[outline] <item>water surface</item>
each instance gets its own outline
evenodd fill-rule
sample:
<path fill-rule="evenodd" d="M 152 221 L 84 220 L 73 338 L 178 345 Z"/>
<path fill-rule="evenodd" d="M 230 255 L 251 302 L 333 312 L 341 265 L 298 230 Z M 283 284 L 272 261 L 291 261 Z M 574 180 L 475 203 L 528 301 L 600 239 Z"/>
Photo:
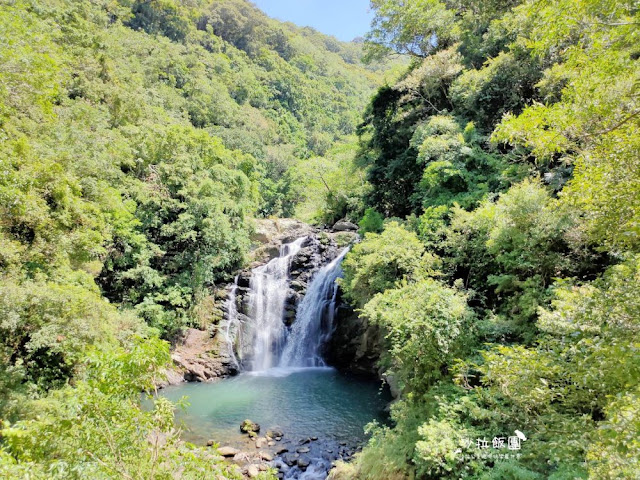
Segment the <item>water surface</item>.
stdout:
<path fill-rule="evenodd" d="M 387 418 L 385 409 L 390 399 L 388 392 L 381 390 L 378 382 L 347 376 L 331 368 L 275 368 L 263 372 L 247 373 L 214 383 L 190 383 L 164 389 L 161 394 L 176 402 L 183 396 L 189 396 L 187 410 L 177 413 L 178 420 L 183 422 L 186 439 L 198 444 L 211 438 L 222 444 L 240 444 L 247 439 L 239 431 L 240 422 L 248 418 L 261 425 L 261 434 L 273 427 L 279 427 L 285 432 L 285 438 L 294 440 L 314 436 L 324 440 L 346 441 L 351 444 L 364 441 L 364 426 L 374 420 L 384 422 Z"/>

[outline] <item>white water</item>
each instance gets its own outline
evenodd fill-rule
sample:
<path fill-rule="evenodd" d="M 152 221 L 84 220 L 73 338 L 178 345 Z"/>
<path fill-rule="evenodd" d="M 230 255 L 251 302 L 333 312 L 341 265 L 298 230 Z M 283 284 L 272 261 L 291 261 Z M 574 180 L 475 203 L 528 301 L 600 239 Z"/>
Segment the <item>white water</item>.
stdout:
<path fill-rule="evenodd" d="M 336 280 L 342 275 L 341 262 L 349 249 L 345 249 L 342 253 L 331 262 L 318 271 L 311 281 L 306 294 L 298 307 L 295 321 L 287 338 L 286 344 L 280 360 L 279 367 L 317 367 L 326 366 L 321 354 L 321 349 L 333 333 L 336 301 L 338 286 Z"/>
<path fill-rule="evenodd" d="M 228 298 L 228 319 L 225 332 L 230 357 L 238 369 L 257 374 L 267 374 L 271 372 L 276 376 L 284 376 L 302 369 L 327 366 L 322 357 L 322 349 L 333 333 L 338 286 L 336 280 L 342 275 L 341 262 L 349 249 L 344 249 L 334 260 L 320 269 L 309 282 L 306 294 L 298 307 L 295 321 L 289 331 L 284 322 L 285 304 L 289 289 L 291 260 L 300 250 L 307 237 L 303 237 L 280 247 L 280 255 L 264 265 L 253 269 L 249 284 L 248 319 L 240 323 L 236 304 L 237 278 Z M 237 357 L 233 346 L 237 346 Z"/>
<path fill-rule="evenodd" d="M 289 244 L 285 244 L 280 247 L 280 255 L 268 263 L 253 270 L 250 282 L 249 316 L 252 320 L 252 355 L 251 364 L 247 366 L 249 371 L 262 371 L 277 366 L 285 342 L 287 330 L 283 320 L 285 302 L 289 286 L 289 274 L 291 259 L 298 253 L 307 237 L 302 237 Z"/>
<path fill-rule="evenodd" d="M 236 301 L 238 284 L 238 276 L 236 276 L 227 301 L 227 315 L 228 319 L 225 330 L 225 339 L 227 344 L 229 356 L 233 362 L 236 369 L 240 370 L 240 363 L 235 355 L 234 346 L 234 339 L 236 335 L 242 335 L 241 330 L 238 326 L 239 321 Z M 240 338 L 240 344 L 242 343 Z"/>

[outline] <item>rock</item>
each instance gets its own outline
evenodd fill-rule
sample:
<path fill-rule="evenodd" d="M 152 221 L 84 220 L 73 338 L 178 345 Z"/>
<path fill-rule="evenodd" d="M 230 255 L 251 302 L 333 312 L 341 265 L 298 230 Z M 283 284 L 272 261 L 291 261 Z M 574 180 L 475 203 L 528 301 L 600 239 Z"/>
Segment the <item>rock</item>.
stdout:
<path fill-rule="evenodd" d="M 251 272 L 249 271 L 244 271 L 239 274 L 237 283 L 238 287 L 243 288 L 250 288 Z"/>
<path fill-rule="evenodd" d="M 245 452 L 240 452 L 233 457 L 233 462 L 241 466 L 246 465 L 250 463 L 252 463 L 253 459 L 252 456 Z"/>
<path fill-rule="evenodd" d="M 302 469 L 306 469 L 310 464 L 310 460 L 306 458 L 302 457 L 297 460 L 297 465 Z"/>
<path fill-rule="evenodd" d="M 213 440 L 208 440 L 206 445 L 209 446 L 213 446 L 215 443 L 215 441 Z"/>
<path fill-rule="evenodd" d="M 283 431 L 281 429 L 277 428 L 272 428 L 268 430 L 267 429 L 266 435 L 269 437 L 274 438 L 283 437 L 284 435 Z"/>
<path fill-rule="evenodd" d="M 266 444 L 270 447 L 272 447 L 276 445 L 276 442 L 274 441 L 270 441 Z"/>
<path fill-rule="evenodd" d="M 260 452 L 260 456 L 262 460 L 269 462 L 273 460 L 273 456 L 267 452 Z"/>
<path fill-rule="evenodd" d="M 313 441 L 317 441 L 318 439 L 318 437 L 317 436 L 313 436 L 309 438 Z"/>
<path fill-rule="evenodd" d="M 247 467 L 247 473 L 250 478 L 254 478 L 259 476 L 260 475 L 260 471 L 258 466 L 253 464 Z"/>
<path fill-rule="evenodd" d="M 288 448 L 284 447 L 281 447 L 277 449 L 276 452 L 277 455 L 280 455 L 289 451 Z"/>
<path fill-rule="evenodd" d="M 229 446 L 225 446 L 227 447 L 222 447 L 218 448 L 218 452 L 221 456 L 226 457 L 233 457 L 239 453 L 241 451 L 237 449 Z"/>
<path fill-rule="evenodd" d="M 283 439 L 282 438 L 281 436 L 277 437 L 274 439 L 279 442 Z"/>
<path fill-rule="evenodd" d="M 299 441 L 299 445 L 303 445 L 307 444 L 311 442 L 311 439 L 309 438 L 305 438 L 307 439 L 303 439 Z"/>
<path fill-rule="evenodd" d="M 301 447 L 296 450 L 296 451 L 301 454 L 305 453 L 309 453 L 310 452 L 310 448 L 306 447 Z"/>
<path fill-rule="evenodd" d="M 337 222 L 333 225 L 333 230 L 336 231 L 356 231 L 358 230 L 358 226 L 352 223 L 347 221 L 342 220 Z"/>
<path fill-rule="evenodd" d="M 267 442 L 266 438 L 262 437 L 261 437 L 256 440 L 255 445 L 256 448 L 259 449 L 263 448 L 267 446 Z"/>
<path fill-rule="evenodd" d="M 282 460 L 289 466 L 293 466 L 297 461 L 297 457 L 298 458 L 295 454 L 290 453 L 286 453 L 282 456 Z"/>
<path fill-rule="evenodd" d="M 171 368 L 165 370 L 166 377 L 164 381 L 160 381 L 158 385 L 161 388 L 171 385 L 178 385 L 185 382 L 185 372 L 181 371 Z"/>
<path fill-rule="evenodd" d="M 245 419 L 240 426 L 240 431 L 243 433 L 247 433 L 252 432 L 256 433 L 260 431 L 260 425 L 248 419 Z"/>
<path fill-rule="evenodd" d="M 306 283 L 296 280 L 290 283 L 290 288 L 297 292 L 301 292 L 305 290 L 307 287 Z"/>

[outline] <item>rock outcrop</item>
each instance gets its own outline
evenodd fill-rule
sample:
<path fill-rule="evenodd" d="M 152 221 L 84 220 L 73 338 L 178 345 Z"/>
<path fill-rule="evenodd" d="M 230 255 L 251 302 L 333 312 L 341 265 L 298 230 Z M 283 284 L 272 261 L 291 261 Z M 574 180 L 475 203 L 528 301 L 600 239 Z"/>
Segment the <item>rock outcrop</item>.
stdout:
<path fill-rule="evenodd" d="M 339 300 L 339 304 L 336 311 L 335 330 L 327 346 L 325 357 L 328 363 L 343 371 L 348 371 L 360 375 L 379 377 L 378 364 L 383 339 L 380 330 L 374 325 L 369 324 L 366 319 L 359 316 L 348 303 Z"/>
<path fill-rule="evenodd" d="M 175 367 L 167 371 L 167 379 L 161 386 L 177 384 L 186 381 L 192 381 L 205 382 L 227 374 L 234 368 L 225 352 L 226 346 L 223 339 L 221 340 L 218 335 L 211 336 L 211 332 L 190 328 L 184 332 L 183 336 L 176 341 L 171 356 Z"/>

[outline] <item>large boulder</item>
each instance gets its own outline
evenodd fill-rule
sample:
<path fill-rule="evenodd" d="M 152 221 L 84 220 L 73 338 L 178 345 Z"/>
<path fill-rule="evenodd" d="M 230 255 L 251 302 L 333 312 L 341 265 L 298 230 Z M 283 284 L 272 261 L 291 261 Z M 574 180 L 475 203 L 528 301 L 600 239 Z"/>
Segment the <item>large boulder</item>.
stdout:
<path fill-rule="evenodd" d="M 356 225 L 350 222 L 344 220 L 340 220 L 333 225 L 333 230 L 336 231 L 357 231 L 359 227 Z"/>

